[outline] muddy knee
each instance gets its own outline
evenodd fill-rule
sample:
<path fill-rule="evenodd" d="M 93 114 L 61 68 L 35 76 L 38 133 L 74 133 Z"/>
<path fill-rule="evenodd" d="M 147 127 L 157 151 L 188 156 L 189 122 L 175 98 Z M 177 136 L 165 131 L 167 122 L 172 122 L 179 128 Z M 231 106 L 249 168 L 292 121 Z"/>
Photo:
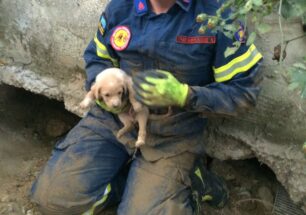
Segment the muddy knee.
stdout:
<path fill-rule="evenodd" d="M 43 214 L 80 214 L 84 212 L 89 209 L 95 200 L 95 196 L 90 196 L 90 191 L 86 185 L 80 181 L 73 181 L 74 179 L 67 177 L 63 176 L 59 176 L 56 178 L 51 180 L 47 175 L 41 175 L 37 182 L 36 181 L 32 189 L 31 198 L 33 202 L 37 203 L 40 209 Z"/>

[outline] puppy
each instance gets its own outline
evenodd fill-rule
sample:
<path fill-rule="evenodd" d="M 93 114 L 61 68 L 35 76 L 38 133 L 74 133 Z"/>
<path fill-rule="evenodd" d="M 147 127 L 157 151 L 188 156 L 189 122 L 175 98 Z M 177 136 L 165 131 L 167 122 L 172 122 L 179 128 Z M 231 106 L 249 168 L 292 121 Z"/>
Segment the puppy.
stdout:
<path fill-rule="evenodd" d="M 110 68 L 103 71 L 96 76 L 95 82 L 92 86 L 90 91 L 86 95 L 82 102 L 80 104 L 81 108 L 86 108 L 93 104 L 95 100 L 103 101 L 108 109 L 123 109 L 125 110 L 117 115 L 124 126 L 119 130 L 117 134 L 117 138 L 119 138 L 127 132 L 133 128 L 134 123 L 138 122 L 139 127 L 138 136 L 135 146 L 139 147 L 145 143 L 146 135 L 146 127 L 149 115 L 149 110 L 135 99 L 135 93 L 132 86 L 132 81 L 131 77 L 126 74 L 123 70 L 116 68 Z"/>

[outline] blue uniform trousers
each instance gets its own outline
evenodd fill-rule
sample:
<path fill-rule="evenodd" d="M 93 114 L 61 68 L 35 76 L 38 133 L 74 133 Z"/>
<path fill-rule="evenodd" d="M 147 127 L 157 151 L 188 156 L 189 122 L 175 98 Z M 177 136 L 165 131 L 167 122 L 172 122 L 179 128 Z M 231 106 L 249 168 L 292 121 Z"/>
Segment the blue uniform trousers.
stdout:
<path fill-rule="evenodd" d="M 56 145 L 49 160 L 33 185 L 31 192 L 32 201 L 36 202 L 44 214 L 63 214 L 67 215 L 80 214 L 100 214 L 105 207 L 119 203 L 117 214 L 123 215 L 151 215 L 192 214 L 190 180 L 189 175 L 192 168 L 196 155 L 187 151 L 177 155 L 152 162 L 145 160 L 140 152 L 130 163 L 131 154 L 124 145 L 117 141 L 111 130 L 120 125 L 113 124 L 105 125 L 106 118 L 113 116 L 94 106 L 92 111 L 85 117 Z"/>

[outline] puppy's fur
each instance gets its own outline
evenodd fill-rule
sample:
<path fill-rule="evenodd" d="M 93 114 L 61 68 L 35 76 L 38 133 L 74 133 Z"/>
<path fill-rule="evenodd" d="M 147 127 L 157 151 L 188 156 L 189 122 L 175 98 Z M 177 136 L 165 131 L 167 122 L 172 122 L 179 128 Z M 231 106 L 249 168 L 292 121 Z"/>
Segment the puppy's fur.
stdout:
<path fill-rule="evenodd" d="M 90 106 L 96 100 L 103 101 L 108 108 L 113 109 L 120 108 L 125 105 L 128 101 L 133 110 L 133 114 L 131 114 L 130 108 L 127 108 L 127 111 L 117 114 L 120 120 L 124 126 L 119 130 L 117 134 L 117 138 L 119 138 L 124 134 L 132 129 L 135 122 L 138 122 L 139 128 L 138 136 L 137 140 L 135 144 L 137 148 L 145 143 L 146 135 L 146 127 L 149 115 L 149 110 L 135 99 L 135 93 L 132 86 L 132 81 L 131 77 L 126 74 L 123 70 L 116 68 L 110 68 L 103 71 L 96 76 L 95 82 L 92 86 L 90 91 L 86 95 L 84 99 L 80 104 L 81 108 L 86 108 Z"/>

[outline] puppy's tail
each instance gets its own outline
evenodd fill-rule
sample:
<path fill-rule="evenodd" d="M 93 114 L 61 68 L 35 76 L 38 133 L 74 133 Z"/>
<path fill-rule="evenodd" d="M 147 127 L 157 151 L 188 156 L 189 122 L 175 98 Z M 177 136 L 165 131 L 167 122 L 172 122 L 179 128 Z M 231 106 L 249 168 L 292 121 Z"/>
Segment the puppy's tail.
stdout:
<path fill-rule="evenodd" d="M 156 114 L 150 114 L 149 117 L 150 120 L 160 120 L 164 118 L 169 117 L 172 113 L 173 112 L 171 107 L 169 105 L 168 110 L 169 111 L 165 114 L 160 114 L 162 115 Z"/>

